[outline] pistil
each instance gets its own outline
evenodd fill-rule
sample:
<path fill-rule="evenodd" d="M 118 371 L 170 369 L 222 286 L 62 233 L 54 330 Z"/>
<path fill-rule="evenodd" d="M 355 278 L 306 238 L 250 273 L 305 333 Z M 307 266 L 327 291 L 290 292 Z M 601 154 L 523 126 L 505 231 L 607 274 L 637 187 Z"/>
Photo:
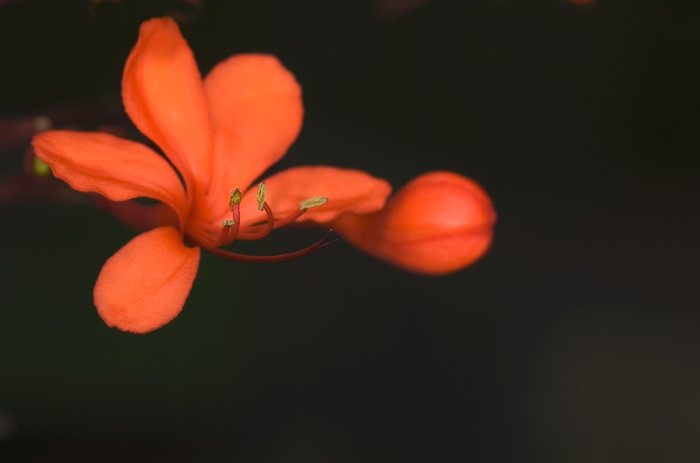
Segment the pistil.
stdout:
<path fill-rule="evenodd" d="M 306 256 L 335 243 L 337 240 L 326 241 L 333 229 L 329 229 L 322 239 L 308 247 L 301 250 L 289 253 L 269 256 L 260 256 L 246 255 L 235 253 L 218 248 L 204 248 L 207 252 L 233 260 L 242 262 L 263 263 L 279 262 L 298 258 Z"/>

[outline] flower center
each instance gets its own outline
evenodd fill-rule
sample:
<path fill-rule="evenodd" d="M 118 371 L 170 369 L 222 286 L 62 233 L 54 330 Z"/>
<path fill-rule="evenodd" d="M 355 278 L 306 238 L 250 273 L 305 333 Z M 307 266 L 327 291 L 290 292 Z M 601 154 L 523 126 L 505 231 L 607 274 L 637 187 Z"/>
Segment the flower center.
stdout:
<path fill-rule="evenodd" d="M 322 239 L 308 247 L 291 253 L 268 256 L 257 256 L 238 254 L 220 248 L 233 243 L 236 239 L 243 240 L 256 240 L 266 237 L 274 229 L 280 228 L 293 222 L 306 212 L 310 208 L 319 206 L 327 202 L 329 198 L 319 197 L 310 198 L 301 202 L 298 210 L 280 219 L 275 219 L 273 212 L 266 201 L 267 185 L 262 181 L 258 187 L 257 196 L 258 210 L 267 212 L 267 220 L 253 226 L 254 230 L 244 232 L 240 231 L 240 205 L 242 198 L 242 192 L 237 188 L 232 190 L 229 200 L 229 205 L 232 215 L 232 219 L 222 221 L 222 229 L 217 240 L 209 246 L 203 245 L 203 249 L 211 253 L 234 260 L 246 262 L 277 262 L 299 258 L 311 254 L 336 242 L 338 240 L 326 241 L 332 229 L 327 232 Z"/>

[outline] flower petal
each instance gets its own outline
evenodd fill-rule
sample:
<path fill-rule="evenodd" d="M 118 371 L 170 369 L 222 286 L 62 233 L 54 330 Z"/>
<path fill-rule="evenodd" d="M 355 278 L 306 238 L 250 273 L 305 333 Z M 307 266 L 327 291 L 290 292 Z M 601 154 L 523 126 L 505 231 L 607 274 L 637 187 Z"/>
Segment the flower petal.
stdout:
<path fill-rule="evenodd" d="M 160 227 L 137 236 L 107 260 L 100 273 L 94 289 L 94 301 L 100 316 L 108 326 L 135 333 L 145 333 L 156 329 L 166 324 L 179 314 L 188 296 L 198 269 L 200 254 L 199 247 L 189 248 L 183 244 L 181 232 L 172 227 Z"/>
<path fill-rule="evenodd" d="M 231 57 L 215 66 L 203 82 L 209 102 L 214 128 L 214 161 L 211 190 L 212 200 L 226 204 L 229 191 L 235 188 L 245 189 L 270 166 L 284 155 L 299 133 L 303 117 L 303 107 L 301 97 L 301 89 L 294 77 L 273 55 L 243 54 Z"/>
<path fill-rule="evenodd" d="M 372 212 L 382 208 L 391 192 L 391 186 L 387 181 L 374 177 L 363 171 L 325 166 L 306 166 L 292 168 L 278 173 L 265 180 L 267 187 L 267 202 L 277 218 L 281 218 L 298 210 L 301 201 L 313 197 L 326 197 L 330 200 L 325 204 L 310 209 L 297 221 L 310 220 L 317 222 L 327 222 L 348 211 L 360 214 Z M 245 193 L 241 206 L 241 218 L 243 226 L 265 219 L 265 213 L 257 210 L 256 188 L 251 188 Z"/>
<path fill-rule="evenodd" d="M 411 271 L 431 275 L 440 275 L 458 270 L 472 263 L 482 256 L 490 247 L 496 215 L 488 195 L 476 182 L 451 172 L 432 172 L 420 176 L 410 182 L 388 201 L 385 208 L 375 213 L 362 215 L 349 213 L 342 215 L 332 222 L 332 228 L 359 248 L 376 257 Z"/>
<path fill-rule="evenodd" d="M 50 165 L 55 176 L 65 181 L 77 191 L 98 193 L 113 201 L 122 201 L 139 197 L 149 197 L 160 201 L 172 207 L 178 214 L 183 225 L 189 208 L 182 185 L 176 173 L 164 158 L 142 144 L 122 139 L 109 134 L 66 131 L 50 131 L 35 135 L 32 144 L 37 156 L 43 161 Z"/>
<path fill-rule="evenodd" d="M 176 167 L 184 178 L 189 194 L 193 187 L 206 188 L 211 170 L 211 126 L 208 106 L 201 79 L 192 51 L 182 36 L 176 23 L 170 18 L 155 18 L 141 24 L 139 39 L 128 58 L 123 75 L 122 94 L 127 113 L 139 130 L 157 144 Z"/>

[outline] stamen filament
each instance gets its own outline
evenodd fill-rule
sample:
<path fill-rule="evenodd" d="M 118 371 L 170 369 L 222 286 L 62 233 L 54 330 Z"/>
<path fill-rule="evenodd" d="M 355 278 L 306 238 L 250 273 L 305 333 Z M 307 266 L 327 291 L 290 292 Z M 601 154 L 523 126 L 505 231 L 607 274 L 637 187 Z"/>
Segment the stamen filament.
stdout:
<path fill-rule="evenodd" d="M 273 229 L 280 228 L 294 221 L 306 212 L 306 209 L 302 210 L 298 210 L 281 219 L 276 220 L 273 225 Z M 257 223 L 250 226 L 252 227 L 256 227 L 264 225 L 268 226 L 269 222 L 269 215 L 267 223 Z M 257 232 L 247 232 L 250 233 L 259 233 Z"/>
<path fill-rule="evenodd" d="M 274 217 L 272 211 L 266 202 L 262 205 L 267 215 L 267 222 L 264 229 L 256 232 L 240 232 L 238 235 L 238 239 L 245 240 L 256 240 L 264 238 L 270 234 L 274 227 Z"/>
<path fill-rule="evenodd" d="M 242 197 L 242 192 L 237 188 L 231 191 L 229 200 L 229 204 L 232 215 L 232 220 L 223 222 L 224 227 L 230 229 L 224 238 L 217 241 L 218 247 L 230 244 L 236 239 L 240 228 L 240 204 Z M 222 237 L 224 233 L 222 230 Z"/>
<path fill-rule="evenodd" d="M 232 208 L 232 217 L 233 215 L 231 230 L 228 238 L 224 241 L 222 245 L 227 245 L 233 243 L 237 237 L 239 232 L 240 226 L 240 203 L 235 203 Z"/>
<path fill-rule="evenodd" d="M 308 247 L 295 252 L 270 256 L 256 256 L 234 253 L 218 248 L 202 248 L 205 250 L 213 254 L 231 259 L 232 260 L 243 262 L 264 263 L 278 262 L 295 259 L 306 256 L 337 242 L 337 240 L 333 240 L 328 242 L 325 241 L 333 229 L 329 229 L 322 239 Z"/>
<path fill-rule="evenodd" d="M 224 245 L 229 236 L 233 225 L 232 221 L 224 220 L 222 223 L 222 229 L 219 237 L 215 243 L 210 247 L 219 247 Z"/>

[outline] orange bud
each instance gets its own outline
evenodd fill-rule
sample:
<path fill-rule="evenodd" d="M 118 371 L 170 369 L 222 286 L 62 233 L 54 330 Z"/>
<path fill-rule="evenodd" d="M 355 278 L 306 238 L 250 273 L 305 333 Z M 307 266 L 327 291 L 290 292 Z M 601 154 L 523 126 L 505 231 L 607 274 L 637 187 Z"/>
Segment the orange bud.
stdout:
<path fill-rule="evenodd" d="M 490 199 L 484 189 L 474 181 L 452 172 L 439 171 L 424 174 L 411 181 L 388 201 L 382 210 L 367 214 L 345 213 L 333 221 L 332 227 L 350 242 L 370 254 L 407 270 L 430 275 L 440 275 L 450 273 L 465 267 L 480 258 L 490 247 L 496 215 Z"/>

